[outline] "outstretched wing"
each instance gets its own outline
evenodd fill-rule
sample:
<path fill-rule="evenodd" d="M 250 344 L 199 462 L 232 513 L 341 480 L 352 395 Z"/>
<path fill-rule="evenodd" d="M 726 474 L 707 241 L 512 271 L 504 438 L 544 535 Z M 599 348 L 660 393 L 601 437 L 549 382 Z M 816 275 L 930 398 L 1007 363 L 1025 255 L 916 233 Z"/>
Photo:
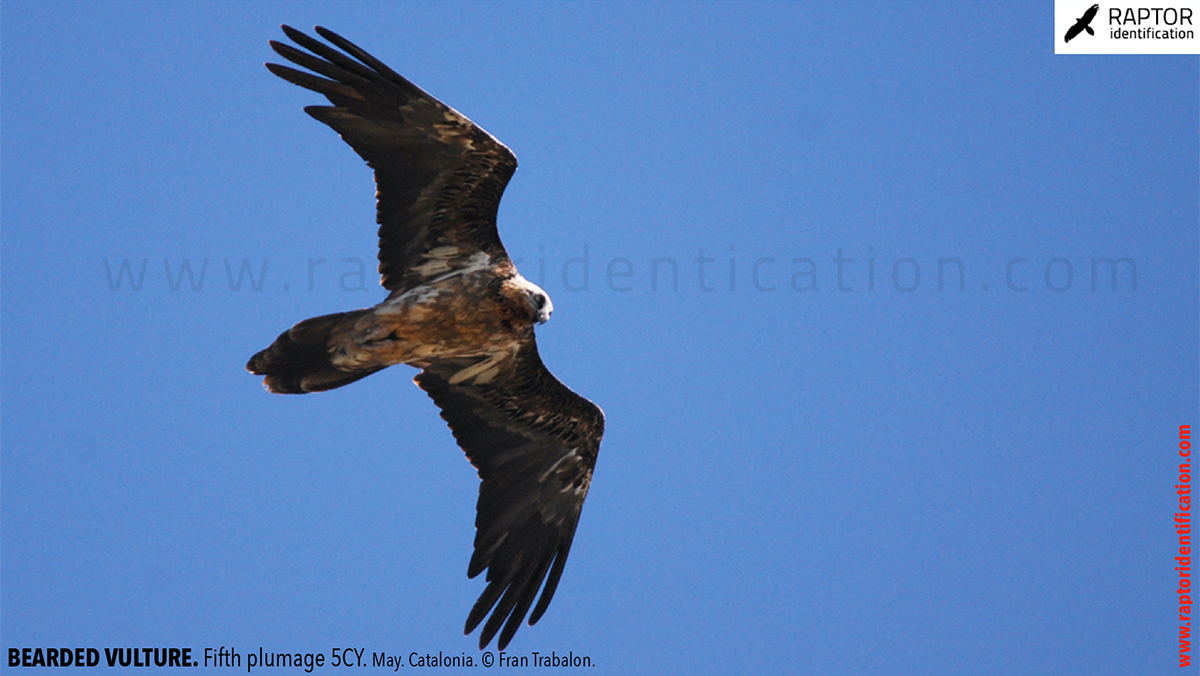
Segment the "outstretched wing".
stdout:
<path fill-rule="evenodd" d="M 270 45 L 280 56 L 323 77 L 277 64 L 266 64 L 270 71 L 288 81 L 324 95 L 334 106 L 308 106 L 304 111 L 333 128 L 375 170 L 381 283 L 393 296 L 446 273 L 472 265 L 499 263 L 508 259 L 496 229 L 496 216 L 502 193 L 518 164 L 510 149 L 461 114 L 448 107 L 336 33 L 317 26 L 315 31 L 341 51 L 286 25 L 281 28 L 304 51 L 271 40 Z M 487 258 L 473 257 L 482 252 Z"/>
<path fill-rule="evenodd" d="M 1068 42 L 1078 35 L 1083 29 L 1084 25 L 1083 21 L 1077 21 L 1067 32 L 1064 37 L 1064 42 Z"/>
<path fill-rule="evenodd" d="M 429 363 L 414 381 L 431 396 L 482 480 L 477 506 L 476 537 L 467 575 L 473 578 L 486 568 L 488 585 L 468 616 L 464 632 L 469 634 L 491 612 L 479 638 L 482 650 L 500 628 L 499 648 L 503 650 L 520 625 L 545 579 L 540 598 L 529 619 L 531 626 L 539 620 L 554 595 L 567 558 L 583 504 L 588 491 L 604 427 L 604 415 L 596 405 L 567 388 L 545 368 L 532 337 L 514 354 L 484 365 L 480 359 L 439 360 Z"/>

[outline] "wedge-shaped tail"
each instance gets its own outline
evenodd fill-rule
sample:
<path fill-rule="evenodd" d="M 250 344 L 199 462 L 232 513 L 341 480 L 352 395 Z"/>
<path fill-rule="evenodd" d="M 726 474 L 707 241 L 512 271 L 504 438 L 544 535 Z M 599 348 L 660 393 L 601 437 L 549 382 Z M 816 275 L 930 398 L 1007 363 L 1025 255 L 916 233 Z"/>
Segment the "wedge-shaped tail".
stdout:
<path fill-rule="evenodd" d="M 247 364 L 247 370 L 255 374 L 265 376 L 264 385 L 271 393 L 300 394 L 334 389 L 349 384 L 374 373 L 386 367 L 371 367 L 355 370 L 347 370 L 339 367 L 332 362 L 331 354 L 338 335 L 351 329 L 356 320 L 370 310 L 359 310 L 316 317 L 302 321 L 283 333 L 267 348 L 254 355 Z"/>

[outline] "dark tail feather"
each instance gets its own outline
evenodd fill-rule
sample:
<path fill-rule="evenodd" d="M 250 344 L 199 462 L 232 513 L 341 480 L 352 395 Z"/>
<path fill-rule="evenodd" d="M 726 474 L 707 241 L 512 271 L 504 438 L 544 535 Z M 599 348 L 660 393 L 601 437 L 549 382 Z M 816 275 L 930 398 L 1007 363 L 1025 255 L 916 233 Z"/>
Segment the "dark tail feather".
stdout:
<path fill-rule="evenodd" d="M 247 370 L 255 374 L 265 376 L 264 384 L 268 390 L 274 393 L 298 394 L 335 389 L 370 375 L 386 367 L 370 367 L 358 370 L 345 370 L 334 365 L 330 356 L 330 342 L 335 332 L 349 331 L 357 320 L 369 309 L 315 317 L 301 322 L 279 336 L 272 345 L 254 355 L 247 364 Z"/>

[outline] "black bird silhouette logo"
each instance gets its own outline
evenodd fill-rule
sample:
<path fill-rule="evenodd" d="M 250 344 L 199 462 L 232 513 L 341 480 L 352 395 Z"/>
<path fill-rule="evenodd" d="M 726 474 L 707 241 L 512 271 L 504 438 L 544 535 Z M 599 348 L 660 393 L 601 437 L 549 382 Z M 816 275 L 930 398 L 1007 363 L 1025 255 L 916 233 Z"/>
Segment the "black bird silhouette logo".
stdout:
<path fill-rule="evenodd" d="M 1085 30 L 1090 35 L 1096 35 L 1090 25 L 1097 14 L 1099 10 L 1099 4 L 1093 4 L 1084 14 L 1081 18 L 1077 19 L 1076 23 L 1068 30 L 1064 38 L 1064 42 L 1069 42 Z"/>

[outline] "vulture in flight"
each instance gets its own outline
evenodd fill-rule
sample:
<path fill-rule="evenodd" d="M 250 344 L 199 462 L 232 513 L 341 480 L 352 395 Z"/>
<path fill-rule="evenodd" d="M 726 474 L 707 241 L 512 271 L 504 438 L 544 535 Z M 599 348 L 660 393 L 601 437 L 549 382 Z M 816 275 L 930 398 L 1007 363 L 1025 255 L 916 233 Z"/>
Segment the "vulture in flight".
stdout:
<path fill-rule="evenodd" d="M 271 40 L 273 51 L 302 69 L 267 63 L 274 75 L 324 96 L 331 105 L 306 106 L 306 113 L 335 130 L 373 170 L 377 187 L 378 268 L 387 297 L 374 307 L 306 319 L 281 334 L 270 346 L 251 357 L 246 369 L 264 378 L 264 386 L 273 393 L 299 394 L 339 388 L 397 363 L 419 368 L 414 382 L 432 398 L 480 478 L 474 546 L 467 573 L 472 578 L 486 571 L 487 586 L 466 619 L 466 635 L 482 623 L 480 650 L 499 632 L 499 649 L 506 646 L 527 615 L 531 626 L 542 617 L 558 586 L 590 484 L 605 423 L 601 409 L 557 380 L 544 365 L 537 349 L 534 328 L 551 317 L 552 305 L 547 293 L 518 274 L 498 235 L 496 220 L 500 198 L 518 163 L 513 153 L 494 137 L 341 36 L 319 26 L 315 30 L 328 44 L 285 25 L 282 30 L 299 48 Z"/>

